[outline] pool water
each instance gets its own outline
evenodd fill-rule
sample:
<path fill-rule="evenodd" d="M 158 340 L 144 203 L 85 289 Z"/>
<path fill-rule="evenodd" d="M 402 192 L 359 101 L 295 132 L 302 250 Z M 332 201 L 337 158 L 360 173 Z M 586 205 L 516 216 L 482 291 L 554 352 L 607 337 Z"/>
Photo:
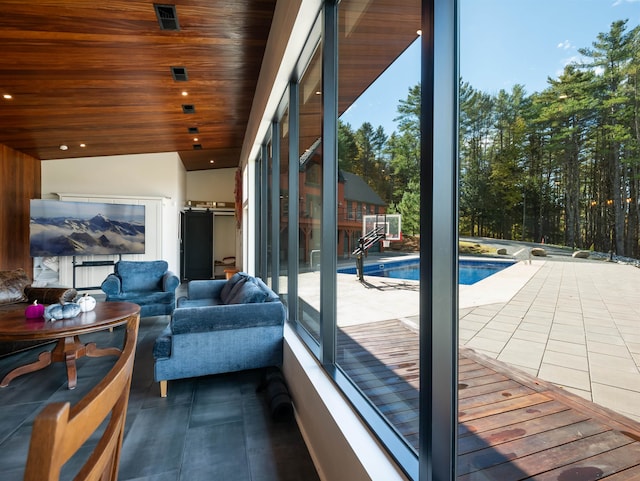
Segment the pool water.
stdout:
<path fill-rule="evenodd" d="M 496 273 L 514 264 L 516 261 L 502 261 L 480 260 L 461 259 L 459 262 L 459 284 L 464 285 L 471 285 Z M 400 279 L 419 280 L 419 259 L 414 259 L 408 260 L 387 262 L 378 264 L 368 265 L 364 266 L 364 274 L 371 276 L 386 277 Z M 356 274 L 356 268 L 342 268 L 337 271 L 340 273 Z"/>

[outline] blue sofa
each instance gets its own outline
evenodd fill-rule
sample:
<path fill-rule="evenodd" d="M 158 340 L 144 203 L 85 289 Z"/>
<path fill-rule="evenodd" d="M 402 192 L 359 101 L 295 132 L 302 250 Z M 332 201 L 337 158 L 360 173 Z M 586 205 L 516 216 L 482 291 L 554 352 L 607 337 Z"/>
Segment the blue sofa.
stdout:
<path fill-rule="evenodd" d="M 162 259 L 153 261 L 120 261 L 115 264 L 113 273 L 108 275 L 100 287 L 106 294 L 106 301 L 126 301 L 141 305 L 140 317 L 144 317 L 164 315 L 171 315 L 176 306 L 175 292 L 180 282 L 178 277 L 172 272 L 168 270 L 168 263 Z"/>
<path fill-rule="evenodd" d="M 162 398 L 167 396 L 167 381 L 177 379 L 282 365 L 283 331 L 286 311 L 278 296 L 262 280 L 240 272 L 228 280 L 194 280 L 187 284 L 187 296 L 179 298 L 170 323 L 156 340 L 153 348 L 154 364 L 154 379 L 160 383 L 160 391 Z"/>

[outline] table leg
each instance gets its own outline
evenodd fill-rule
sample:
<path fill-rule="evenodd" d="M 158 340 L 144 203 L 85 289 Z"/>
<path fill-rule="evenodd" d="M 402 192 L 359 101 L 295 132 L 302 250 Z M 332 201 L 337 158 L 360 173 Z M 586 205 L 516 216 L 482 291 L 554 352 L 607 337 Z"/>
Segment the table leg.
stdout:
<path fill-rule="evenodd" d="M 81 343 L 78 336 L 71 336 L 58 340 L 58 343 L 51 353 L 52 361 L 55 362 L 64 362 L 66 366 L 69 389 L 74 389 L 77 384 L 77 375 L 76 360 L 83 356 L 84 344 Z"/>
<path fill-rule="evenodd" d="M 52 363 L 51 351 L 45 351 L 39 354 L 38 360 L 32 363 L 21 366 L 14 369 L 7 374 L 2 380 L 0 387 L 7 387 L 11 381 L 15 378 L 24 374 L 36 371 L 44 368 Z"/>
<path fill-rule="evenodd" d="M 121 350 L 115 347 L 99 349 L 94 342 L 85 344 L 80 341 L 79 336 L 64 338 L 64 343 L 60 342 L 56 347 L 52 353 L 53 361 L 65 362 L 67 370 L 68 384 L 68 389 L 74 389 L 77 384 L 77 374 L 76 361 L 84 356 L 93 357 L 97 357 L 109 355 L 115 355 L 117 356 L 121 354 Z"/>
<path fill-rule="evenodd" d="M 121 355 L 122 351 L 116 347 L 98 348 L 95 342 L 90 342 L 85 347 L 85 355 L 89 357 L 97 357 L 106 356 L 110 355 L 117 356 Z"/>
<path fill-rule="evenodd" d="M 5 376 L 0 384 L 0 387 L 6 387 L 15 378 L 21 375 L 39 370 L 55 362 L 64 362 L 67 370 L 68 384 L 68 389 L 74 389 L 77 384 L 77 373 L 76 360 L 84 356 L 93 357 L 98 357 L 111 355 L 118 356 L 121 354 L 121 350 L 115 347 L 97 348 L 95 341 L 85 345 L 80 340 L 78 336 L 70 336 L 59 340 L 53 350 L 42 352 L 39 356 L 38 361 L 15 368 Z"/>
<path fill-rule="evenodd" d="M 67 371 L 68 385 L 69 390 L 75 389 L 77 385 L 77 370 L 76 366 L 77 352 L 65 352 L 65 362 Z"/>

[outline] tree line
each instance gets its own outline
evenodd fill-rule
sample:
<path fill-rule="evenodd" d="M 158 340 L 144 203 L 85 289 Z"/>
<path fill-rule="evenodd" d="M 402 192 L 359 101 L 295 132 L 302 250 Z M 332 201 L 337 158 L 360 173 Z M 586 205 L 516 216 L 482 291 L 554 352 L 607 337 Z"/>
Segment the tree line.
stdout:
<path fill-rule="evenodd" d="M 547 89 L 529 95 L 521 84 L 495 94 L 479 91 L 461 79 L 459 100 L 460 228 L 461 234 L 561 244 L 576 248 L 609 251 L 625 256 L 640 257 L 640 26 L 628 30 L 626 21 L 615 21 L 608 32 L 599 34 L 590 48 L 578 49 L 584 60 L 568 64 L 558 79 L 548 78 Z M 339 168 L 361 175 L 388 205 L 388 210 L 403 214 L 403 233 L 416 234 L 419 230 L 419 153 L 420 85 L 415 85 L 398 105 L 397 131 L 388 136 L 381 127 L 375 128 L 367 122 L 355 131 L 349 124 L 339 123 Z"/>

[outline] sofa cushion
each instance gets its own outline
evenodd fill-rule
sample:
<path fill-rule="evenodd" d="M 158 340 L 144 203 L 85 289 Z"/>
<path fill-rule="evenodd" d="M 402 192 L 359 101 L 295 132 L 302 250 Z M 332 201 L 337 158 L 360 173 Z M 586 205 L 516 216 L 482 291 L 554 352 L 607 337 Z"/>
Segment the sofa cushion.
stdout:
<path fill-rule="evenodd" d="M 174 304 L 175 300 L 173 292 L 132 292 L 126 293 L 122 293 L 114 296 L 110 296 L 110 301 L 125 301 L 137 304 L 141 306 L 157 304 Z"/>
<path fill-rule="evenodd" d="M 221 300 L 216 298 L 194 299 L 189 299 L 185 297 L 180 297 L 177 301 L 176 307 L 199 307 L 220 305 L 223 304 Z"/>
<path fill-rule="evenodd" d="M 123 292 L 129 292 L 136 291 L 141 292 L 145 291 L 162 290 L 162 283 L 164 274 L 168 269 L 168 262 L 160 259 L 155 261 L 120 261 L 115 264 L 115 272 L 121 279 L 122 285 L 121 287 Z"/>
<path fill-rule="evenodd" d="M 0 271 L 0 304 L 8 304 L 22 302 L 26 302 L 28 299 L 24 291 L 25 288 L 30 285 L 31 281 L 22 268 L 19 268 L 14 270 Z"/>
<path fill-rule="evenodd" d="M 260 303 L 265 302 L 268 296 L 268 294 L 260 287 L 255 283 L 248 279 L 241 284 L 239 288 L 232 291 L 233 295 L 227 304 L 237 304 Z"/>
<path fill-rule="evenodd" d="M 232 297 L 232 293 L 233 289 L 243 283 L 249 277 L 247 273 L 242 272 L 238 272 L 231 277 L 225 284 L 222 289 L 220 293 L 220 298 L 223 303 L 227 304 Z"/>

